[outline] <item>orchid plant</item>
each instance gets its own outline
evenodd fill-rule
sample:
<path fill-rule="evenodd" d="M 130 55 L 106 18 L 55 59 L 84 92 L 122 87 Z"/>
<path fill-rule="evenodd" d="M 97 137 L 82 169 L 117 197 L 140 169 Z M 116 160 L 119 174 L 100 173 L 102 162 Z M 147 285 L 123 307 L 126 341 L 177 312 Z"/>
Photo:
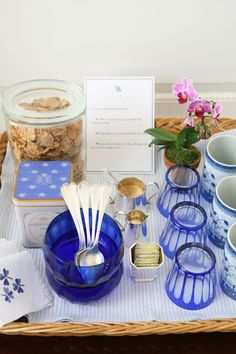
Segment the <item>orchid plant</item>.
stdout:
<path fill-rule="evenodd" d="M 159 145 L 166 149 L 167 157 L 171 162 L 181 164 L 192 164 L 199 156 L 200 152 L 193 147 L 192 145 L 202 139 L 208 139 L 211 135 L 211 128 L 216 127 L 219 123 L 219 119 L 222 109 L 221 104 L 214 101 L 209 101 L 199 97 L 193 85 L 192 80 L 185 78 L 172 86 L 172 94 L 177 97 L 179 104 L 183 104 L 187 103 L 188 105 L 186 112 L 187 113 L 183 121 L 184 128 L 176 135 L 161 129 L 155 128 L 147 129 L 145 132 L 153 137 L 151 144 Z"/>

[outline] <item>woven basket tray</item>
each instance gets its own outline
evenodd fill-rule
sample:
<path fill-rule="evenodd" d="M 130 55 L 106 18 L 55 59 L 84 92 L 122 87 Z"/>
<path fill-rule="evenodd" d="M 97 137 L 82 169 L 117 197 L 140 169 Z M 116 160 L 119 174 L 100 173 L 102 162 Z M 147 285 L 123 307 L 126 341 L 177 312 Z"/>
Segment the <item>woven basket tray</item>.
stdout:
<path fill-rule="evenodd" d="M 47 323 L 27 323 L 15 322 L 0 328 L 0 334 L 38 336 L 90 336 L 94 335 L 99 336 L 122 336 L 126 335 L 131 336 L 139 335 L 162 334 L 169 334 L 173 333 L 177 334 L 205 332 L 236 332 L 236 318 L 234 319 L 225 319 L 183 322 L 143 322 L 121 323 Z M 179 131 L 181 128 L 182 119 L 174 118 L 158 118 L 155 126 L 175 133 Z M 236 128 L 236 119 L 231 119 L 223 118 L 219 127 L 213 131 L 217 132 Z M 5 133 L 0 136 L 0 173 L 2 169 L 2 165 L 5 155 L 7 143 L 7 138 Z"/>

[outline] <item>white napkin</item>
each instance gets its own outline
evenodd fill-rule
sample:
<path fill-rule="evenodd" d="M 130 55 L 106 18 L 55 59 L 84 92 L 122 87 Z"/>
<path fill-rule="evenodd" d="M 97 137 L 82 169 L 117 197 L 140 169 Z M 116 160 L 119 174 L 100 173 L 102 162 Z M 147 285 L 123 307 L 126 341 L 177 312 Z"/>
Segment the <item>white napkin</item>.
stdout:
<path fill-rule="evenodd" d="M 4 257 L 18 252 L 18 250 L 16 246 L 12 241 L 7 241 L 6 239 L 2 239 L 1 237 L 0 242 L 0 257 Z"/>
<path fill-rule="evenodd" d="M 12 252 L 12 254 L 0 258 L 0 326 L 13 321 L 31 312 L 39 311 L 53 304 L 53 297 L 48 287 L 44 284 L 35 268 L 34 264 L 31 257 L 28 252 L 24 251 L 16 253 L 16 248 L 13 243 L 0 241 L 0 255 Z"/>

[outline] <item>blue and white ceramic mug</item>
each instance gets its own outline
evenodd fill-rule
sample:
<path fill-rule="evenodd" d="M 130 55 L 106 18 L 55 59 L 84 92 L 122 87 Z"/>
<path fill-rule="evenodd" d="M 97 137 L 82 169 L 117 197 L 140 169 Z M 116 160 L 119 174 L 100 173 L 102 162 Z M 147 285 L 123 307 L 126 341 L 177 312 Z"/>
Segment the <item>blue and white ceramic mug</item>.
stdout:
<path fill-rule="evenodd" d="M 220 276 L 220 284 L 223 291 L 229 296 L 235 300 L 236 300 L 236 223 L 235 223 L 230 226 L 230 227 L 228 231 L 226 243 L 225 242 L 224 256 L 221 273 Z"/>
<path fill-rule="evenodd" d="M 202 180 L 201 181 L 201 194 L 207 201 L 212 202 L 215 193 L 215 189 L 218 182 L 223 178 L 230 175 L 236 174 L 236 136 L 232 135 L 221 135 L 214 137 L 208 142 L 205 157 L 205 159 Z"/>
<path fill-rule="evenodd" d="M 208 235 L 210 239 L 217 247 L 224 248 L 228 230 L 230 225 L 236 221 L 236 175 L 223 178 L 217 185 L 216 188 L 216 192 L 213 200 L 212 207 L 210 214 L 209 222 L 208 227 Z"/>

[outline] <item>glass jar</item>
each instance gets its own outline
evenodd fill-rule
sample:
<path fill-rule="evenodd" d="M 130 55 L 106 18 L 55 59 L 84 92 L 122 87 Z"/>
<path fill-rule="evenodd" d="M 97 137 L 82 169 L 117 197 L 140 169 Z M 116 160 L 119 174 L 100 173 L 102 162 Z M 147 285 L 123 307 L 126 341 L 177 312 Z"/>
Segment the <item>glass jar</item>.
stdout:
<path fill-rule="evenodd" d="M 83 119 L 83 114 L 85 110 L 85 99 L 82 90 L 76 85 L 69 82 L 58 80 L 34 80 L 30 81 L 22 82 L 8 88 L 5 92 L 3 99 L 3 111 L 5 116 L 8 135 L 11 147 L 13 158 L 16 163 L 23 161 L 67 160 L 72 162 L 74 170 L 74 177 L 76 181 L 80 181 L 83 177 L 85 155 Z"/>

